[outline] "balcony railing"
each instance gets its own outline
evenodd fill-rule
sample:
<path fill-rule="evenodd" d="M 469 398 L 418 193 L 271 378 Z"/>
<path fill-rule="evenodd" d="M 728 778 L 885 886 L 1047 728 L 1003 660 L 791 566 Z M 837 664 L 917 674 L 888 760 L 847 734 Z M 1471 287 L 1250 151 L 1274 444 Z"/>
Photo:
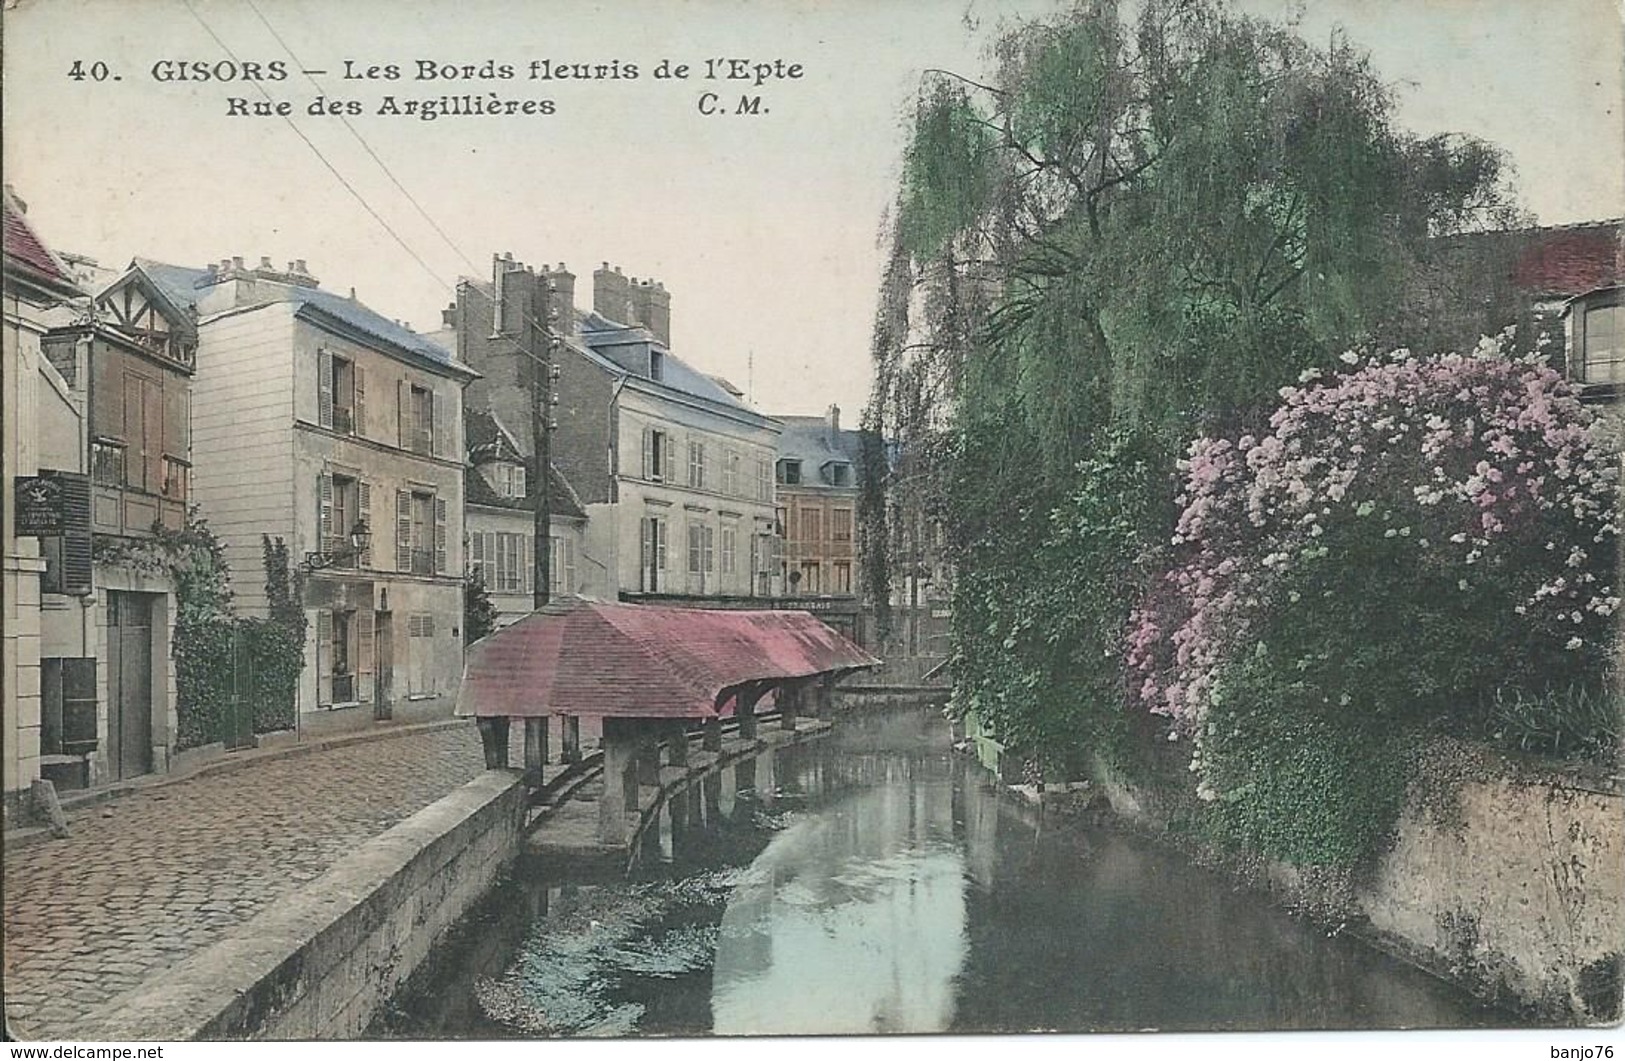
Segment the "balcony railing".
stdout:
<path fill-rule="evenodd" d="M 350 407 L 335 406 L 332 411 L 332 425 L 335 432 L 342 434 L 354 434 L 355 429 L 354 412 Z"/>
<path fill-rule="evenodd" d="M 435 554 L 433 549 L 412 549 L 410 553 L 410 559 L 409 570 L 411 574 L 427 575 L 435 573 Z"/>

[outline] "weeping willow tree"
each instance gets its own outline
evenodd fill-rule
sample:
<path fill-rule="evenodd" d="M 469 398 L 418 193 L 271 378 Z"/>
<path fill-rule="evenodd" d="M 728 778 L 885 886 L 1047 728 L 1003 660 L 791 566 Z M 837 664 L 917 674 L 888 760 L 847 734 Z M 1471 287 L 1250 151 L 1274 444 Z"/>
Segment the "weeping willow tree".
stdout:
<path fill-rule="evenodd" d="M 917 562 L 919 520 L 941 523 L 952 563 L 956 704 L 973 709 L 1009 744 L 1037 759 L 1070 767 L 1124 733 L 1118 645 L 1127 614 L 1171 529 L 1174 463 L 1187 440 L 1203 430 L 1232 429 L 1260 416 L 1281 386 L 1353 345 L 1403 339 L 1403 289 L 1427 238 L 1507 223 L 1515 217 L 1501 153 L 1464 136 L 1413 137 L 1393 125 L 1391 96 L 1361 52 L 1339 38 L 1316 48 L 1285 27 L 1237 16 L 1203 0 L 1149 0 L 1130 21 L 1108 0 L 1098 0 L 1055 18 L 1011 26 L 995 44 L 986 81 L 934 70 L 922 80 L 889 234 L 891 249 L 872 341 L 877 380 L 865 426 L 887 441 L 888 494 L 865 493 L 866 588 L 883 598 L 891 576 Z"/>

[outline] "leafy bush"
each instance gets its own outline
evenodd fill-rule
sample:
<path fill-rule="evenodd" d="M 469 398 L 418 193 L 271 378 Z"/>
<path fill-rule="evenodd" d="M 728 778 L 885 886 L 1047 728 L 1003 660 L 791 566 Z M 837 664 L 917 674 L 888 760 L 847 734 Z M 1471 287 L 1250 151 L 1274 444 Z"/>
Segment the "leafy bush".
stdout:
<path fill-rule="evenodd" d="M 1380 764 L 1387 735 L 1429 722 L 1463 734 L 1477 731 L 1488 698 L 1538 692 L 1552 683 L 1595 682 L 1606 659 L 1619 600 L 1611 583 L 1617 504 L 1617 460 L 1566 382 L 1537 360 L 1506 358 L 1497 342 L 1486 340 L 1472 356 L 1415 357 L 1402 350 L 1383 360 L 1344 355 L 1351 370 L 1329 381 L 1287 389 L 1264 437 L 1202 438 L 1190 447 L 1175 543 L 1178 561 L 1136 614 L 1129 653 L 1142 701 L 1191 736 L 1200 796 L 1228 807 L 1256 805 L 1256 794 L 1290 782 L 1257 777 L 1253 766 L 1278 758 L 1285 778 L 1321 778 L 1329 801 L 1354 800 L 1362 785 L 1337 762 Z M 1305 758 L 1310 737 L 1325 743 L 1323 757 Z M 1270 711 L 1297 716 L 1278 724 L 1253 715 Z M 1242 720 L 1254 744 L 1229 736 Z M 1257 704 L 1238 719 L 1237 697 Z"/>

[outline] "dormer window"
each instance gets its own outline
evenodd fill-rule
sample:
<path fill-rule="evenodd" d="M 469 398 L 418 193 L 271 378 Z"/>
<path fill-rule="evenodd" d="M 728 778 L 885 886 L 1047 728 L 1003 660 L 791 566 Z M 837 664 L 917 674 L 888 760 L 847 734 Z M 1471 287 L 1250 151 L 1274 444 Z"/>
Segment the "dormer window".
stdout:
<path fill-rule="evenodd" d="M 851 468 L 849 463 L 842 461 L 835 461 L 828 464 L 825 469 L 827 480 L 831 486 L 848 486 L 851 482 Z"/>
<path fill-rule="evenodd" d="M 526 494 L 526 474 L 524 466 L 508 463 L 500 463 L 494 466 L 494 488 L 499 496 L 506 498 L 524 498 Z"/>
<path fill-rule="evenodd" d="M 662 352 L 651 348 L 649 355 L 650 375 L 651 380 L 662 381 L 664 374 L 664 356 Z"/>
<path fill-rule="evenodd" d="M 780 461 L 778 467 L 779 472 L 778 483 L 785 485 L 799 485 L 802 480 L 802 462 L 798 460 L 786 459 Z"/>

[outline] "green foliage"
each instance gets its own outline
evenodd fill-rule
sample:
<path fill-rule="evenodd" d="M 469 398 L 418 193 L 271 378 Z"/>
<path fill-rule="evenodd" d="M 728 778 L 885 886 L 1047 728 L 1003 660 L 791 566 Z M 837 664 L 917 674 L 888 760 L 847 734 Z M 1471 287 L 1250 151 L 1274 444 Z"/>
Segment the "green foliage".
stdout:
<path fill-rule="evenodd" d="M 973 709 L 1007 746 L 1051 770 L 1079 776 L 1093 754 L 1119 767 L 1133 767 L 1133 716 L 1126 708 L 1122 661 L 1126 625 L 1172 518 L 1160 469 L 1166 466 L 1147 435 L 1124 433 L 1112 436 L 1100 455 L 1077 465 L 1075 491 L 1053 505 L 1040 496 L 1008 515 L 1000 533 L 969 542 L 955 589 L 953 610 L 956 694 L 961 709 Z M 970 447 L 961 456 L 956 490 L 966 505 L 978 503 L 972 493 L 984 487 Z"/>
<path fill-rule="evenodd" d="M 1592 684 L 1572 683 L 1537 694 L 1515 689 L 1499 690 L 1489 699 L 1484 722 L 1484 734 L 1495 743 L 1522 751 L 1569 759 L 1586 758 L 1610 765 L 1619 763 L 1625 732 L 1625 706 L 1614 683 Z"/>
<path fill-rule="evenodd" d="M 1209 807 L 1206 825 L 1220 842 L 1294 864 L 1348 866 L 1360 863 L 1385 842 L 1404 800 L 1409 763 L 1404 734 L 1359 705 L 1328 705 L 1321 689 L 1307 681 L 1290 679 L 1268 647 L 1260 645 L 1255 655 L 1227 669 L 1214 696 L 1201 738 L 1200 753 L 1211 786 L 1221 794 Z"/>
<path fill-rule="evenodd" d="M 876 383 L 865 422 L 894 456 L 887 473 L 892 529 L 923 516 L 942 520 L 954 569 L 953 654 L 957 706 L 974 710 L 1009 748 L 1057 769 L 1077 770 L 1092 752 L 1133 747 L 1120 666 L 1126 623 L 1173 528 L 1173 460 L 1197 432 L 1257 429 L 1282 387 L 1364 341 L 1402 343 L 1404 290 L 1430 236 L 1498 224 L 1513 216 L 1500 152 L 1463 136 L 1419 140 L 1393 125 L 1390 95 L 1363 55 L 1340 40 L 1315 48 L 1288 29 L 1237 16 L 1204 0 L 1147 0 L 1132 23 L 1104 0 L 1044 21 L 1015 25 L 998 44 L 990 84 L 934 72 L 921 92 L 894 217 L 873 342 Z M 1234 837 L 1303 862 L 1344 862 L 1388 820 L 1377 814 L 1404 787 L 1379 752 L 1379 735 L 1349 728 L 1336 712 L 1317 711 L 1291 723 L 1266 718 L 1270 695 L 1307 696 L 1313 692 L 1231 674 L 1236 691 L 1258 714 L 1232 717 L 1261 742 L 1229 763 L 1246 795 L 1227 805 L 1221 823 Z M 1408 635 L 1373 609 L 1354 618 L 1379 635 L 1357 664 L 1402 686 L 1412 676 L 1399 659 Z M 913 556 L 873 551 L 865 563 L 902 568 Z M 864 582 L 879 591 L 885 575 L 866 569 Z M 1368 799 L 1352 791 L 1361 777 L 1372 783 Z M 1291 821 L 1294 799 L 1311 809 Z M 1327 656 L 1323 669 L 1350 665 Z"/>
<path fill-rule="evenodd" d="M 473 644 L 493 632 L 496 627 L 497 610 L 489 595 L 480 572 L 473 572 L 463 579 L 463 626 L 465 646 Z"/>

